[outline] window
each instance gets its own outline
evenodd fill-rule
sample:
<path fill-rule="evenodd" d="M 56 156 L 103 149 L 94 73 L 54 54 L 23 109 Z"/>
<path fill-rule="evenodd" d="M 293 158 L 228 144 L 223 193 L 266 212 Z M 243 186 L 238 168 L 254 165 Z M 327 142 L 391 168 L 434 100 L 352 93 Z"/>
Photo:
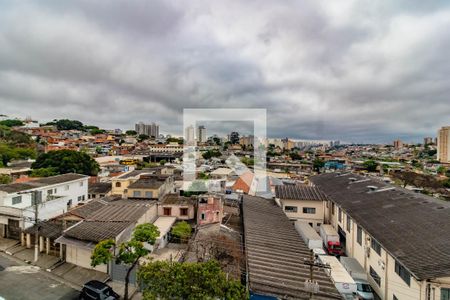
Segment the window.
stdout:
<path fill-rule="evenodd" d="M 82 196 L 78 196 L 77 200 L 80 201 L 82 200 Z"/>
<path fill-rule="evenodd" d="M 362 245 L 362 229 L 358 224 L 357 229 L 357 243 L 360 245 Z"/>
<path fill-rule="evenodd" d="M 115 185 L 115 187 L 121 187 L 121 182 L 116 182 Z"/>
<path fill-rule="evenodd" d="M 22 196 L 16 196 L 12 198 L 12 205 L 18 204 L 22 202 Z"/>
<path fill-rule="evenodd" d="M 341 222 L 342 222 L 342 210 L 343 209 L 339 208 L 338 213 L 338 221 Z"/>
<path fill-rule="evenodd" d="M 145 193 L 145 197 L 148 198 L 153 198 L 153 192 L 151 191 L 146 191 Z"/>
<path fill-rule="evenodd" d="M 393 296 L 393 300 L 398 300 L 398 299 L 394 294 Z"/>
<path fill-rule="evenodd" d="M 440 289 L 441 291 L 441 300 L 450 300 L 450 288 L 442 288 Z"/>
<path fill-rule="evenodd" d="M 303 213 L 306 214 L 315 214 L 316 212 L 316 208 L 304 207 L 303 208 Z"/>
<path fill-rule="evenodd" d="M 371 241 L 371 248 L 379 255 L 381 255 L 381 246 L 376 240 L 372 238 Z"/>
<path fill-rule="evenodd" d="M 82 201 L 86 200 L 85 199 L 85 195 L 82 196 Z"/>
<path fill-rule="evenodd" d="M 53 190 L 51 189 L 49 190 L 47 190 L 47 194 L 50 195 L 54 194 L 53 193 Z"/>
<path fill-rule="evenodd" d="M 205 217 L 206 219 L 205 213 L 201 213 L 201 220 L 205 220 Z"/>
<path fill-rule="evenodd" d="M 285 206 L 285 212 L 291 212 L 296 213 L 298 208 L 295 206 Z"/>
<path fill-rule="evenodd" d="M 369 271 L 370 275 L 378 286 L 382 285 L 381 284 L 381 280 L 379 276 L 371 266 L 370 265 L 370 269 Z"/>
<path fill-rule="evenodd" d="M 69 190 L 69 185 L 65 185 L 65 187 L 64 187 L 66 191 Z"/>
<path fill-rule="evenodd" d="M 397 261 L 395 261 L 395 271 L 403 280 L 409 287 L 410 285 L 410 273 Z"/>
<path fill-rule="evenodd" d="M 349 216 L 348 214 L 347 217 L 347 221 L 346 226 L 347 232 L 350 232 L 351 230 L 351 223 L 352 221 L 350 217 Z"/>
<path fill-rule="evenodd" d="M 140 197 L 141 196 L 141 192 L 139 191 L 133 191 L 133 197 Z"/>
<path fill-rule="evenodd" d="M 321 223 L 317 223 L 317 227 L 320 227 L 321 225 Z"/>
<path fill-rule="evenodd" d="M 332 202 L 331 207 L 332 215 L 336 214 L 335 213 L 335 204 L 333 203 Z"/>
<path fill-rule="evenodd" d="M 180 216 L 187 216 L 188 214 L 188 208 L 180 208 Z"/>
<path fill-rule="evenodd" d="M 163 209 L 163 214 L 166 216 L 171 216 L 171 209 L 170 207 L 166 207 L 164 208 Z"/>
<path fill-rule="evenodd" d="M 80 188 L 81 187 L 85 184 L 84 183 L 82 180 L 79 184 Z"/>

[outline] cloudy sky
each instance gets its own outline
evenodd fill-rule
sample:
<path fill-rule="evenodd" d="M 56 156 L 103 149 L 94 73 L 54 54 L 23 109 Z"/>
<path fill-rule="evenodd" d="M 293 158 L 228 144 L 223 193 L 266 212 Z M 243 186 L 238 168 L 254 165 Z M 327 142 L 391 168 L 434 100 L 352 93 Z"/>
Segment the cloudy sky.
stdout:
<path fill-rule="evenodd" d="M 370 142 L 389 142 L 398 137 L 408 141 L 421 140 L 423 136 L 434 135 L 439 126 L 450 125 L 450 65 L 448 61 L 450 45 L 450 1 L 396 0 L 376 1 L 370 0 L 228 1 L 105 1 L 0 1 L 0 114 L 31 117 L 41 120 L 68 118 L 108 128 L 132 128 L 136 121 L 160 122 L 163 133 L 182 133 L 182 113 L 184 108 L 267 108 L 268 134 L 273 137 L 285 137 Z"/>

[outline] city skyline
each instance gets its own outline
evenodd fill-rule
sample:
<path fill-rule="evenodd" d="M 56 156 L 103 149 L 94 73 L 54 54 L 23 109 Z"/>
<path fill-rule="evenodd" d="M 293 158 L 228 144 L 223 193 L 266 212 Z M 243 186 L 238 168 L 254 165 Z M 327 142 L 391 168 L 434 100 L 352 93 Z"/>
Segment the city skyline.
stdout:
<path fill-rule="evenodd" d="M 450 8 L 447 2 L 423 3 L 419 1 L 401 3 L 364 1 L 333 4 L 328 1 L 256 2 L 231 2 L 227 4 L 195 1 L 189 7 L 175 1 L 135 1 L 124 5 L 120 3 L 103 4 L 78 1 L 65 5 L 52 1 L 43 1 L 38 4 L 26 1 L 18 5 L 4 2 L 0 14 L 0 113 L 29 115 L 38 119 L 68 118 L 109 128 L 132 128 L 135 120 L 157 120 L 168 133 L 182 134 L 182 109 L 187 108 L 264 108 L 268 110 L 268 136 L 314 139 L 338 139 L 357 142 L 389 142 L 398 138 L 408 141 L 421 141 L 424 136 L 434 135 L 441 126 L 447 125 L 450 108 L 448 104 L 449 68 L 446 62 L 446 50 L 450 44 L 450 36 L 447 29 L 450 22 Z"/>

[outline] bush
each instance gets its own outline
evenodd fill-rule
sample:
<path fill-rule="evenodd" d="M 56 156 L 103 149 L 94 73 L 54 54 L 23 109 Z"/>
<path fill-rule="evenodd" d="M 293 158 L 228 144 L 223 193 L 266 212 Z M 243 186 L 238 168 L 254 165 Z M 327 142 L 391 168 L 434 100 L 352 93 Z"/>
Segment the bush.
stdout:
<path fill-rule="evenodd" d="M 173 226 L 173 227 L 171 231 L 171 234 L 176 237 L 180 239 L 182 241 L 187 241 L 190 237 L 192 233 L 192 229 L 190 225 L 186 222 L 184 221 L 182 221 Z"/>

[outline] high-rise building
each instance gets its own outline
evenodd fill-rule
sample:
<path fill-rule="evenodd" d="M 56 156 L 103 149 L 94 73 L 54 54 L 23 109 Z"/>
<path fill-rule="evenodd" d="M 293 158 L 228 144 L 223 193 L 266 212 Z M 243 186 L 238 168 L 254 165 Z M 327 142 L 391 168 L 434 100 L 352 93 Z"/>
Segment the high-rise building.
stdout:
<path fill-rule="evenodd" d="M 207 140 L 207 134 L 206 127 L 202 125 L 199 125 L 197 129 L 197 142 L 200 143 L 205 143 Z"/>
<path fill-rule="evenodd" d="M 186 126 L 185 133 L 185 137 L 186 145 L 193 145 L 195 141 L 194 128 L 194 127 L 195 126 L 191 125 L 187 127 Z"/>
<path fill-rule="evenodd" d="M 395 149 L 399 149 L 403 148 L 403 143 L 402 141 L 398 139 L 397 141 L 396 139 L 393 143 Z"/>
<path fill-rule="evenodd" d="M 425 137 L 424 140 L 424 145 L 434 144 L 433 143 L 433 138 L 431 137 Z"/>
<path fill-rule="evenodd" d="M 150 137 L 158 138 L 159 136 L 159 125 L 158 125 L 155 123 L 154 122 L 150 124 L 145 124 L 142 122 L 138 122 L 140 123 L 135 124 L 135 130 L 139 136 L 140 134 L 146 135 Z"/>
<path fill-rule="evenodd" d="M 450 163 L 450 126 L 446 126 L 441 128 L 438 132 L 437 139 L 437 159 L 442 163 Z"/>

